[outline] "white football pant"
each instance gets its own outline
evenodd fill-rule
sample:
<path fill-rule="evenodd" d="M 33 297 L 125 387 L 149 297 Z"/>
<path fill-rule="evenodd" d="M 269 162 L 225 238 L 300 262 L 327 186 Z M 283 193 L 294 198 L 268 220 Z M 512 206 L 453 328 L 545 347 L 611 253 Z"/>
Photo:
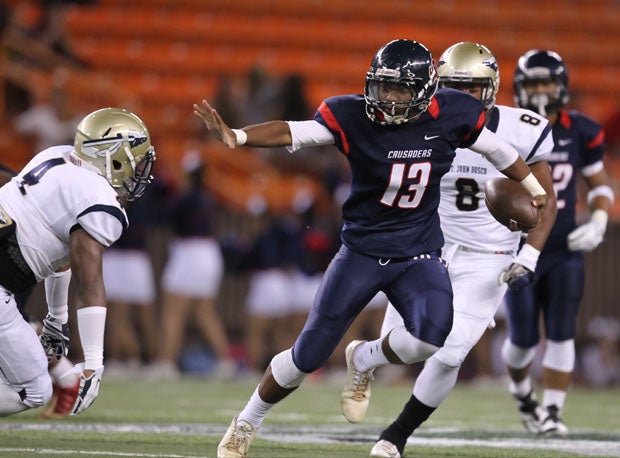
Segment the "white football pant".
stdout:
<path fill-rule="evenodd" d="M 0 286 L 0 416 L 9 415 L 31 408 L 41 406 L 48 402 L 52 395 L 52 382 L 48 372 L 47 358 L 36 333 L 29 323 L 25 321 L 19 312 L 13 295 Z"/>

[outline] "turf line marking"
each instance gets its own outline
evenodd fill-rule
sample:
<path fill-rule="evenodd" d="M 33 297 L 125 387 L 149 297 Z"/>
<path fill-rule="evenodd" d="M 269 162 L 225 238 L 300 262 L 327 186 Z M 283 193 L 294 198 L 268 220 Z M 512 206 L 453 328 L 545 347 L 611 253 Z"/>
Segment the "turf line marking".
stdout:
<path fill-rule="evenodd" d="M 204 456 L 194 456 L 171 454 L 132 453 L 128 452 L 95 451 L 77 450 L 70 450 L 62 449 L 64 450 L 45 449 L 23 448 L 8 448 L 0 447 L 0 452 L 25 452 L 39 454 L 47 456 L 52 455 L 92 455 L 113 456 L 126 457 L 149 458 L 204 458 Z"/>
<path fill-rule="evenodd" d="M 592 439 L 572 437 L 565 439 L 500 437 L 510 432 L 502 431 L 494 431 L 499 437 L 489 438 L 446 437 L 446 435 L 459 434 L 461 428 L 432 428 L 422 431 L 415 437 L 409 438 L 408 443 L 413 446 L 440 446 L 455 447 L 468 446 L 490 448 L 510 448 L 534 450 L 552 450 L 572 454 L 576 453 L 586 456 L 609 457 L 620 457 L 620 440 L 615 440 L 616 435 L 610 434 L 610 438 Z M 147 434 L 187 434 L 213 436 L 221 436 L 227 428 L 224 424 L 194 424 L 184 423 L 159 425 L 155 424 L 133 423 L 110 424 L 106 423 L 78 423 L 70 422 L 22 423 L 0 422 L 0 430 L 7 430 L 65 432 L 91 432 L 109 434 L 138 433 Z M 283 443 L 327 444 L 332 443 L 374 443 L 380 430 L 375 427 L 361 427 L 326 425 L 320 426 L 298 425 L 300 426 L 264 425 L 257 436 L 262 439 Z M 64 451 L 58 450 L 53 453 L 34 449 L 22 449 L 42 454 L 101 455 L 143 458 L 200 458 L 181 455 L 85 451 Z M 9 449 L 0 448 L 1 452 Z"/>

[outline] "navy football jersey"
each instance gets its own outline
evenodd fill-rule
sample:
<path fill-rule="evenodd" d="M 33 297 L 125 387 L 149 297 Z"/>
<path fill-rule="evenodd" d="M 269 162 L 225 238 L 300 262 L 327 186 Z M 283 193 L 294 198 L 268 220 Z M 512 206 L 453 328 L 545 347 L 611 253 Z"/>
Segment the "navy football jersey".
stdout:
<path fill-rule="evenodd" d="M 555 146 L 548 160 L 551 169 L 557 200 L 558 211 L 556 220 L 542 253 L 548 254 L 560 251 L 568 251 L 566 240 L 569 234 L 576 226 L 576 216 L 578 173 L 585 167 L 602 160 L 605 147 L 603 128 L 596 122 L 576 111 L 560 111 L 558 119 L 552 129 Z"/>
<path fill-rule="evenodd" d="M 348 158 L 352 176 L 351 192 L 342 209 L 343 222 L 342 241 L 349 249 L 375 257 L 396 258 L 409 257 L 439 249 L 443 246 L 444 240 L 440 229 L 438 211 L 441 178 L 449 169 L 458 147 L 467 147 L 474 143 L 484 126 L 484 111 L 482 103 L 471 95 L 453 89 L 440 89 L 434 96 L 428 110 L 415 122 L 385 126 L 372 122 L 365 113 L 365 101 L 363 95 L 348 95 L 329 98 L 322 102 L 315 115 L 315 120 L 329 129 L 335 137 L 335 145 Z"/>

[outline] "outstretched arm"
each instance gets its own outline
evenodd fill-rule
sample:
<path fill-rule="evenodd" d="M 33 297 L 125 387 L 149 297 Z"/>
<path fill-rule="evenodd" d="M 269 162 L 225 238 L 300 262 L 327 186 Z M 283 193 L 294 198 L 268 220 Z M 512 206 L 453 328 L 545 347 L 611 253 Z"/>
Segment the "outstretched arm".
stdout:
<path fill-rule="evenodd" d="M 224 123 L 218 112 L 205 100 L 202 100 L 202 105 L 194 104 L 194 114 L 198 117 L 202 119 L 206 127 L 217 139 L 231 148 L 242 145 L 257 147 L 268 147 L 289 146 L 293 143 L 290 129 L 287 123 L 283 121 L 272 121 L 255 125 L 247 126 L 242 129 L 232 129 Z"/>

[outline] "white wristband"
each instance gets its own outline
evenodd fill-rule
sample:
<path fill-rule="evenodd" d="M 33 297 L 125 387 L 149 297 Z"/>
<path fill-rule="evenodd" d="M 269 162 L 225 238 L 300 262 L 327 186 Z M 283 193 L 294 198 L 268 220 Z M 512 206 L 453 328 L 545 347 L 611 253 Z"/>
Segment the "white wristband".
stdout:
<path fill-rule="evenodd" d="M 245 144 L 247 140 L 247 133 L 241 129 L 232 129 L 232 130 L 236 137 L 236 146 L 240 146 Z"/>
<path fill-rule="evenodd" d="M 104 365 L 103 364 L 104 338 L 106 311 L 106 307 L 96 306 L 86 307 L 77 310 L 77 320 L 79 333 L 85 359 L 85 369 L 90 369 L 94 370 Z"/>
<path fill-rule="evenodd" d="M 530 172 L 520 183 L 533 197 L 540 195 L 546 195 L 544 188 L 540 184 L 534 175 Z"/>
<path fill-rule="evenodd" d="M 526 243 L 522 247 L 517 256 L 514 262 L 518 263 L 527 268 L 534 273 L 537 263 L 538 259 L 540 255 L 540 251 L 531 245 Z"/>
<path fill-rule="evenodd" d="M 600 185 L 593 188 L 588 192 L 587 197 L 587 204 L 590 205 L 595 198 L 599 196 L 607 197 L 610 201 L 610 205 L 613 205 L 614 201 L 614 193 L 611 187 L 607 185 Z"/>

